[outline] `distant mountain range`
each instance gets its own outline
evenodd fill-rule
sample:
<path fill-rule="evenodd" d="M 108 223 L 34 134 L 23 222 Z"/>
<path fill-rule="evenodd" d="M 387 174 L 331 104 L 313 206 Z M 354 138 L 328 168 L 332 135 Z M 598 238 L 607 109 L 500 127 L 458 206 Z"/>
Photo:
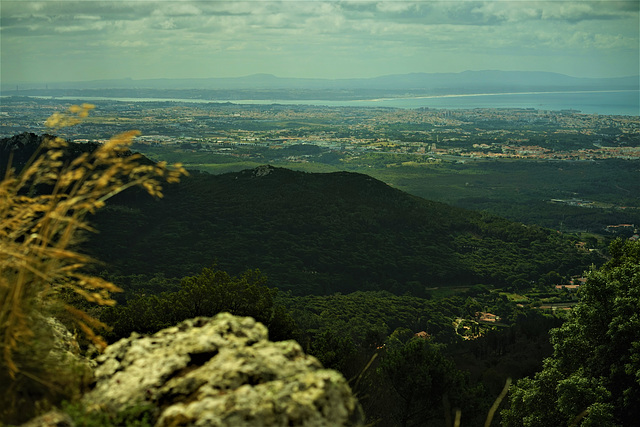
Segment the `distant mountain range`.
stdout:
<path fill-rule="evenodd" d="M 86 96 L 127 96 L 143 96 L 154 97 L 175 96 L 175 91 L 186 91 L 185 95 L 193 98 L 193 90 L 205 91 L 199 95 L 204 98 L 211 95 L 208 91 L 215 92 L 216 98 L 239 99 L 238 95 L 252 94 L 274 96 L 286 93 L 285 99 L 307 99 L 311 96 L 330 95 L 334 98 L 356 98 L 360 96 L 399 96 L 404 95 L 490 93 L 562 91 L 625 90 L 638 90 L 640 86 L 640 76 L 612 78 L 579 78 L 551 72 L 532 72 L 487 70 L 483 71 L 467 71 L 459 73 L 417 73 L 388 75 L 374 78 L 336 79 L 283 78 L 268 74 L 258 74 L 234 78 L 168 79 L 148 79 L 142 80 L 122 79 L 14 85 L 2 84 L 2 95 L 40 95 L 63 96 L 82 94 Z"/>

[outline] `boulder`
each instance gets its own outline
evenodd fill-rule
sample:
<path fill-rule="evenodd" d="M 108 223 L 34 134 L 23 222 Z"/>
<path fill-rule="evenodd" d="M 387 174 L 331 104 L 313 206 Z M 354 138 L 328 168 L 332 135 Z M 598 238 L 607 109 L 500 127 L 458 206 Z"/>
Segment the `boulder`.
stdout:
<path fill-rule="evenodd" d="M 269 342 L 267 327 L 248 317 L 237 317 L 227 313 L 222 313 L 212 318 L 193 318 L 149 336 L 134 334 L 110 346 L 98 357 L 95 372 L 95 387 L 83 397 L 83 404 L 88 408 L 95 408 L 115 414 L 137 407 L 149 407 L 156 426 L 200 425 L 205 426 L 323 426 L 360 425 L 363 419 L 361 409 L 343 376 L 335 371 L 324 369 L 314 357 L 305 354 L 295 341 Z"/>
<path fill-rule="evenodd" d="M 53 410 L 35 418 L 21 425 L 21 427 L 76 427 L 73 421 L 69 415 L 63 412 L 57 410 Z"/>

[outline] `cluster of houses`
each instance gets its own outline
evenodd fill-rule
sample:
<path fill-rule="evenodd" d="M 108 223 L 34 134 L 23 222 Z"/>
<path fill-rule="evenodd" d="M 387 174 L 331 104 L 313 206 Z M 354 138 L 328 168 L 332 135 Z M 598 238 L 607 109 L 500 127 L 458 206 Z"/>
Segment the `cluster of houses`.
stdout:
<path fill-rule="evenodd" d="M 501 319 L 500 317 L 494 314 L 487 312 L 476 312 L 475 315 L 477 321 L 480 322 L 496 323 L 500 321 Z"/>
<path fill-rule="evenodd" d="M 612 233 L 621 234 L 625 236 L 630 236 L 628 240 L 636 241 L 640 240 L 640 229 L 633 224 L 619 224 L 617 225 L 609 225 L 605 227 L 605 231 Z"/>
<path fill-rule="evenodd" d="M 557 285 L 554 287 L 558 290 L 566 289 L 570 291 L 576 291 L 578 290 L 580 286 L 584 285 L 587 279 L 584 277 L 572 277 L 568 284 L 563 284 Z"/>

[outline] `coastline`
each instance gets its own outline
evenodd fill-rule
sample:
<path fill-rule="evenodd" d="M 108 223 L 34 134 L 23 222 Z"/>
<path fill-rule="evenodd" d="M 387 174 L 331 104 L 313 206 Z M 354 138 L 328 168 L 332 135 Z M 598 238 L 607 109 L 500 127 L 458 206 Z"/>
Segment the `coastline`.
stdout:
<path fill-rule="evenodd" d="M 23 95 L 28 98 L 65 101 L 157 102 L 192 103 L 200 104 L 219 103 L 266 105 L 276 104 L 287 105 L 302 105 L 324 107 L 349 107 L 415 109 L 419 108 L 440 109 L 475 109 L 479 108 L 492 109 L 531 109 L 545 111 L 572 111 L 586 114 L 640 116 L 640 90 L 594 90 L 592 91 L 563 91 L 487 93 L 424 95 L 350 100 L 286 99 L 222 99 L 139 97 L 81 96 Z M 2 99 L 18 95 L 0 95 Z"/>

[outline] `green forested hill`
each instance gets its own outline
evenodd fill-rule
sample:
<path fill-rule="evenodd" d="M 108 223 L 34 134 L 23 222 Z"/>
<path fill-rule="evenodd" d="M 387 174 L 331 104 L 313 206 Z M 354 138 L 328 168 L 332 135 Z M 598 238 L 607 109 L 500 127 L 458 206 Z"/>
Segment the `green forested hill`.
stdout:
<path fill-rule="evenodd" d="M 522 288 L 558 275 L 579 274 L 595 260 L 586 252 L 578 252 L 572 242 L 549 230 L 511 222 L 498 217 L 462 209 L 412 196 L 364 174 L 343 172 L 320 174 L 263 166 L 256 169 L 220 175 L 195 174 L 165 189 L 165 198 L 156 201 L 141 192 L 129 191 L 111 200 L 94 219 L 99 234 L 90 236 L 85 248 L 104 264 L 103 269 L 112 276 L 143 275 L 137 279 L 121 280 L 117 283 L 147 283 L 148 277 L 161 274 L 172 279 L 194 274 L 214 264 L 234 274 L 259 267 L 269 278 L 271 286 L 291 290 L 296 294 L 325 294 L 363 290 L 381 290 L 425 296 L 427 288 L 482 284 Z M 42 139 L 31 133 L 0 141 L 0 153 L 6 161 L 13 150 L 13 165 L 18 166 L 31 156 Z M 69 144 L 68 155 L 92 149 L 92 144 Z"/>
<path fill-rule="evenodd" d="M 218 267 L 235 274 L 250 268 L 258 268 L 269 277 L 271 285 L 300 294 L 322 294 L 363 290 L 379 290 L 424 295 L 427 288 L 481 283 L 504 286 L 528 286 L 550 271 L 556 271 L 561 275 L 578 274 L 593 261 L 587 253 L 577 251 L 572 243 L 550 230 L 527 226 L 411 196 L 363 174 L 348 173 L 313 174 L 266 166 L 251 170 L 220 175 L 197 174 L 166 188 L 164 199 L 156 200 L 133 192 L 119 196 L 95 217 L 95 226 L 101 233 L 92 237 L 86 248 L 105 264 L 106 270 L 113 275 L 154 274 L 161 273 L 168 277 L 180 277 L 194 273 L 217 262 Z"/>
<path fill-rule="evenodd" d="M 110 200 L 92 220 L 99 234 L 88 234 L 83 249 L 103 261 L 102 272 L 125 289 L 127 303 L 94 311 L 112 329 L 107 338 L 114 340 L 134 332 L 151 333 L 186 318 L 212 315 L 222 310 L 253 317 L 268 325 L 272 340 L 295 338 L 327 367 L 338 369 L 350 380 L 371 422 L 389 426 L 404 418 L 419 426 L 431 421 L 445 424 L 446 408 L 462 408 L 467 425 L 480 425 L 507 377 L 520 378 L 543 368 L 542 360 L 552 352 L 546 332 L 562 320 L 528 306 L 517 306 L 508 293 L 475 284 L 495 285 L 507 290 L 537 286 L 545 292 L 563 276 L 582 273 L 590 264 L 600 262 L 561 233 L 414 197 L 363 174 L 345 172 L 317 174 L 263 166 L 255 169 L 221 175 L 194 174 L 177 184 L 165 186 L 165 198 L 156 200 L 141 192 L 127 191 Z M 556 363 L 545 363 L 542 374 L 518 383 L 505 419 L 516 424 L 531 413 L 562 420 L 565 424 L 582 411 L 582 402 L 609 405 L 598 408 L 629 407 L 626 397 L 639 395 L 619 368 L 604 374 L 582 357 L 594 348 L 599 349 L 593 361 L 610 360 L 606 366 L 632 366 L 638 360 L 626 346 L 634 336 L 620 319 L 633 318 L 638 299 L 637 292 L 621 287 L 629 295 L 613 295 L 606 283 L 627 283 L 617 270 L 605 270 L 602 277 L 591 273 L 596 286 L 585 285 L 578 296 L 598 303 L 595 311 L 580 302 L 564 328 L 552 334 Z M 0 164 L 12 153 L 17 167 L 37 145 L 37 135 L 25 135 L 0 142 Z M 603 325 L 596 317 L 611 312 L 618 334 L 579 333 L 581 325 Z M 517 400 L 522 390 L 540 394 L 536 386 L 553 385 L 542 389 L 559 392 L 537 400 L 549 403 L 537 408 Z M 634 261 L 620 242 L 612 246 L 609 268 Z M 434 287 L 468 286 L 468 290 L 443 298 L 426 298 Z M 503 318 L 499 324 L 482 324 L 473 320 L 478 311 L 488 311 Z M 71 144 L 63 161 L 92 146 Z M 605 379 L 596 383 L 583 381 L 583 366 L 594 371 L 584 378 Z M 559 378 L 561 373 L 566 390 L 544 381 Z M 612 344 L 601 340 L 606 334 L 616 338 Z M 68 303 L 82 305 L 71 294 Z M 291 291 L 277 292 L 266 285 Z M 414 334 L 425 331 L 428 339 Z M 217 262 L 218 270 L 206 268 Z"/>

